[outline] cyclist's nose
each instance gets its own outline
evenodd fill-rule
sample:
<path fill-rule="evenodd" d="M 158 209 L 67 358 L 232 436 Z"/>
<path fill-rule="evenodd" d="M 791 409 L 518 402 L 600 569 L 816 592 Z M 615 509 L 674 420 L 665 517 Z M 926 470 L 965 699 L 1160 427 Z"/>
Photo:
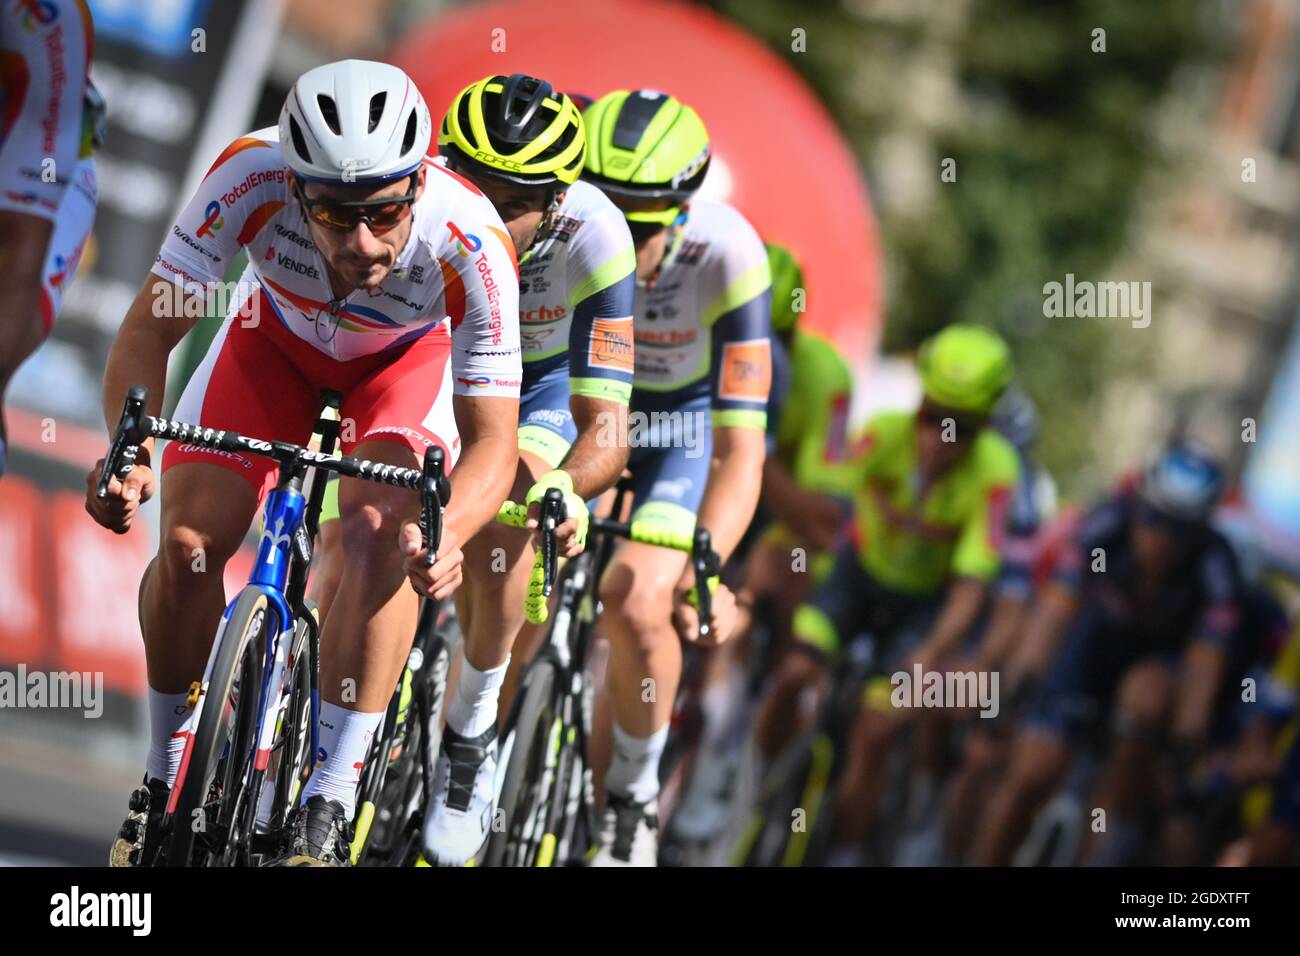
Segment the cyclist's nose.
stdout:
<path fill-rule="evenodd" d="M 350 251 L 365 255 L 373 255 L 377 250 L 379 243 L 377 238 L 371 230 L 368 222 L 360 221 L 356 227 L 347 234 L 347 246 Z"/>

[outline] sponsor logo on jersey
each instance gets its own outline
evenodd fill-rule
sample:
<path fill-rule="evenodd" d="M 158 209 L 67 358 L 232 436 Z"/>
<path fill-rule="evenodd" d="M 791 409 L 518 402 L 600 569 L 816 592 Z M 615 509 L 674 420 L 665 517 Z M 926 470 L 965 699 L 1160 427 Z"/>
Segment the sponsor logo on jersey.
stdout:
<path fill-rule="evenodd" d="M 682 240 L 674 260 L 681 265 L 696 265 L 709 244 L 707 241 Z"/>
<path fill-rule="evenodd" d="M 516 348 L 514 349 L 490 350 L 479 350 L 471 349 L 467 351 L 470 356 L 483 357 L 503 357 L 518 354 L 520 350 Z"/>
<path fill-rule="evenodd" d="M 313 265 L 300 262 L 284 253 L 276 253 L 277 264 L 283 269 L 318 280 L 321 278 L 319 270 Z"/>
<path fill-rule="evenodd" d="M 478 251 L 483 246 L 480 238 L 473 234 L 468 234 L 464 232 L 453 222 L 448 221 L 447 226 L 453 239 L 456 243 L 456 248 L 459 255 L 466 256 Z"/>
<path fill-rule="evenodd" d="M 567 242 L 576 233 L 583 223 L 579 220 L 568 216 L 555 216 L 544 237 L 539 238 L 553 238 L 560 242 Z"/>
<path fill-rule="evenodd" d="M 500 287 L 495 280 L 486 254 L 481 254 L 474 262 L 483 282 L 490 310 L 490 318 L 488 326 L 492 333 L 492 345 L 500 345 L 503 325 L 500 305 Z"/>
<path fill-rule="evenodd" d="M 595 320 L 591 337 L 587 363 L 593 367 L 606 368 L 631 373 L 633 369 L 633 321 L 631 317 L 624 318 L 599 318 Z"/>
<path fill-rule="evenodd" d="M 568 312 L 564 306 L 557 306 L 553 308 L 543 306 L 535 309 L 521 310 L 520 315 L 520 321 L 527 323 L 540 323 L 556 321 L 565 318 Z"/>
<path fill-rule="evenodd" d="M 643 329 L 636 329 L 634 334 L 635 342 L 650 346 L 669 347 L 694 343 L 698 337 L 698 331 L 694 329 L 679 330 L 675 329 L 670 329 L 659 331 Z"/>
<path fill-rule="evenodd" d="M 718 396 L 724 400 L 743 401 L 767 401 L 771 378 L 770 342 L 766 339 L 724 344 L 723 348 L 721 378 Z"/>
<path fill-rule="evenodd" d="M 305 249 L 310 250 L 316 248 L 314 242 L 307 238 L 302 236 L 295 231 L 287 228 L 277 223 L 273 226 L 277 235 Z"/>
<path fill-rule="evenodd" d="M 196 237 L 202 238 L 218 231 L 224 226 L 224 219 L 221 215 L 222 208 L 220 202 L 214 200 L 205 207 L 205 219 L 195 232 Z"/>
<path fill-rule="evenodd" d="M 480 375 L 471 377 L 461 376 L 457 376 L 457 381 L 471 388 L 479 388 L 486 387 L 491 383 L 492 379 L 488 376 Z"/>
<path fill-rule="evenodd" d="M 251 190 L 262 184 L 271 183 L 285 183 L 285 168 L 274 170 L 256 170 L 252 172 L 240 183 L 221 195 L 221 200 L 225 207 L 229 208 L 243 196 Z"/>
<path fill-rule="evenodd" d="M 222 258 L 202 246 L 196 240 L 180 229 L 178 225 L 173 225 L 173 235 L 177 238 L 203 255 L 211 259 L 215 262 L 220 262 Z"/>
<path fill-rule="evenodd" d="M 48 25 L 58 18 L 58 7 L 49 0 L 18 0 L 17 7 L 21 12 L 21 25 L 29 32 L 35 32 L 39 27 Z"/>

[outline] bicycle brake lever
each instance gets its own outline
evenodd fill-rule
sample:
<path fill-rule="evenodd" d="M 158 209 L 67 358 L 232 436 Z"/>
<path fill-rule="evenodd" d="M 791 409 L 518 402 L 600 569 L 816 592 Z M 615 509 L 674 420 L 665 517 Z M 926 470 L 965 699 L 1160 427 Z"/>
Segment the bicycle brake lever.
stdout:
<path fill-rule="evenodd" d="M 135 385 L 129 389 L 121 417 L 102 467 L 95 497 L 102 499 L 106 497 L 109 483 L 113 477 L 124 478 L 134 466 L 142 436 L 141 424 L 149 392 L 145 386 Z"/>
<path fill-rule="evenodd" d="M 434 566 L 441 539 L 443 507 L 450 496 L 450 484 L 444 475 L 445 455 L 441 447 L 431 446 L 426 451 L 423 463 L 423 472 L 420 489 L 421 507 L 421 535 L 425 549 L 424 564 L 426 568 Z"/>
<path fill-rule="evenodd" d="M 543 562 L 543 596 L 550 597 L 558 571 L 558 544 L 554 530 L 567 519 L 562 491 L 556 488 L 549 488 L 542 499 L 539 513 Z"/>

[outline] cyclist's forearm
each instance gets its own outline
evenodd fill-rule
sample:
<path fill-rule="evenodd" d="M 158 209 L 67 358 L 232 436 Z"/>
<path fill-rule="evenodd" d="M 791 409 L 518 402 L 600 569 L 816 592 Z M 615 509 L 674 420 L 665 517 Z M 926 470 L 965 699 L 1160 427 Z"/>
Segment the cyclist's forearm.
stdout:
<path fill-rule="evenodd" d="M 171 352 L 197 320 L 185 318 L 186 314 L 201 314 L 201 309 L 190 302 L 191 294 L 184 295 L 180 316 L 160 315 L 155 303 L 167 306 L 172 300 L 167 284 L 151 275 L 131 306 L 113 342 L 105 369 L 102 398 L 106 423 L 110 432 L 117 427 L 128 388 L 138 384 L 149 388 L 148 414 L 159 415 L 163 406 L 168 358 Z M 160 282 L 165 287 L 161 295 L 155 288 Z"/>
<path fill-rule="evenodd" d="M 1029 610 L 1027 601 L 1019 597 L 1003 596 L 995 600 L 987 631 L 978 651 L 978 658 L 991 667 L 998 667 L 1008 660 L 1019 636 L 1023 633 Z"/>
<path fill-rule="evenodd" d="M 499 507 L 507 498 L 514 482 L 518 465 L 518 441 L 517 437 L 518 399 L 499 397 L 471 398 L 457 395 L 452 400 L 462 442 L 462 454 L 451 474 L 452 497 L 445 516 L 446 526 L 453 531 L 461 542 L 465 542 L 496 517 Z"/>
<path fill-rule="evenodd" d="M 1078 598 L 1074 591 L 1065 584 L 1051 583 L 1035 604 L 1025 628 L 1024 640 L 1018 646 L 1011 663 L 1014 672 L 1024 675 L 1042 675 L 1047 669 L 1066 630 L 1076 613 L 1079 605 Z"/>
<path fill-rule="evenodd" d="M 947 656 L 956 650 L 976 619 L 985 599 L 986 588 L 983 582 L 973 578 L 960 578 L 951 584 L 941 612 L 924 643 L 936 661 Z"/>
<path fill-rule="evenodd" d="M 1205 739 L 1223 671 L 1224 655 L 1220 648 L 1210 643 L 1198 640 L 1189 647 L 1185 655 L 1179 682 L 1173 722 L 1174 739 L 1197 745 Z"/>
<path fill-rule="evenodd" d="M 768 455 L 764 462 L 761 498 L 765 508 L 788 527 L 796 528 L 800 525 L 801 506 L 808 494 L 798 485 L 785 467 L 775 455 Z"/>
<path fill-rule="evenodd" d="M 578 431 L 578 436 L 560 466 L 572 478 L 575 494 L 584 499 L 591 499 L 613 486 L 626 466 L 629 454 L 627 438 L 627 406 L 621 403 L 572 395 L 570 402 L 571 408 Z"/>
<path fill-rule="evenodd" d="M 698 524 L 710 530 L 713 548 L 725 561 L 739 542 L 752 519 L 760 496 L 765 448 L 763 431 L 755 428 L 725 427 L 715 429 L 708 481 L 697 517 Z"/>

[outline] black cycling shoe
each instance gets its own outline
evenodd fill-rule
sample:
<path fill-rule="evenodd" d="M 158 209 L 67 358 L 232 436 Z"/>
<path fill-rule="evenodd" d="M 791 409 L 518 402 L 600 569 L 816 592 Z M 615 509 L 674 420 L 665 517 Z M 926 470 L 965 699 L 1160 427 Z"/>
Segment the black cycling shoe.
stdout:
<path fill-rule="evenodd" d="M 155 866 L 161 835 L 160 821 L 165 812 L 171 789 L 161 780 L 149 778 L 146 773 L 142 786 L 133 791 L 129 800 L 129 814 L 122 826 L 110 850 L 109 867 Z"/>
<path fill-rule="evenodd" d="M 351 866 L 351 828 L 342 804 L 318 794 L 309 799 L 304 806 L 299 807 L 289 825 L 289 847 L 283 855 L 267 864 L 271 866 Z"/>

